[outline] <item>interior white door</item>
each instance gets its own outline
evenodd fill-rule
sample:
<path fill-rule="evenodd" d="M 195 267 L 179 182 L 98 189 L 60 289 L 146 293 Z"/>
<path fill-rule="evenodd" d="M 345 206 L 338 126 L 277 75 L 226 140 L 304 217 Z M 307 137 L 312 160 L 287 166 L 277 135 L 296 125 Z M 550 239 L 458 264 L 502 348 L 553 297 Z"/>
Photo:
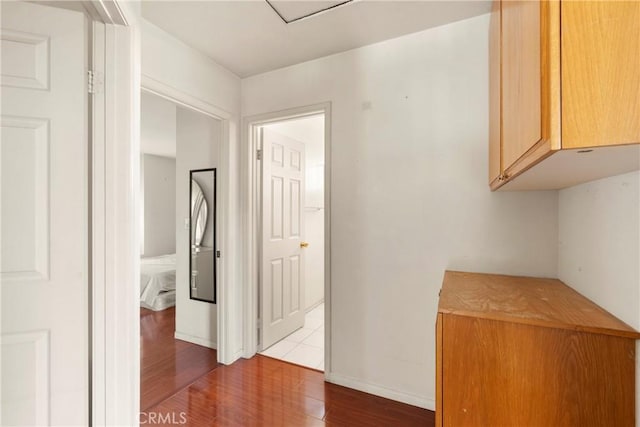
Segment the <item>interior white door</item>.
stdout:
<path fill-rule="evenodd" d="M 23 2 L 2 2 L 0 83 L 1 91 L 0 187 L 1 191 L 0 252 L 1 304 L 1 425 L 88 425 L 88 420 L 88 218 L 88 129 L 86 77 L 87 25 L 83 13 Z"/>
<path fill-rule="evenodd" d="M 262 214 L 261 317 L 261 348 L 265 349 L 300 328 L 304 326 L 304 308 L 305 276 L 304 271 L 303 232 L 304 228 L 305 148 L 303 143 L 262 128 Z"/>

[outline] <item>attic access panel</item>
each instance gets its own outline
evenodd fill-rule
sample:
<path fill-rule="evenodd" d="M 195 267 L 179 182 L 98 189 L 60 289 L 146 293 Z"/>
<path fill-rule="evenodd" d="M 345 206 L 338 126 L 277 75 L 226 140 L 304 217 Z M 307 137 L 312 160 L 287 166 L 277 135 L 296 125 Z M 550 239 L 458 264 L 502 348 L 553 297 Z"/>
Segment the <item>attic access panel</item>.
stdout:
<path fill-rule="evenodd" d="M 287 24 L 295 22 L 321 13 L 352 2 L 354 0 L 342 0 L 302 1 L 278 0 L 265 0 L 282 20 Z"/>

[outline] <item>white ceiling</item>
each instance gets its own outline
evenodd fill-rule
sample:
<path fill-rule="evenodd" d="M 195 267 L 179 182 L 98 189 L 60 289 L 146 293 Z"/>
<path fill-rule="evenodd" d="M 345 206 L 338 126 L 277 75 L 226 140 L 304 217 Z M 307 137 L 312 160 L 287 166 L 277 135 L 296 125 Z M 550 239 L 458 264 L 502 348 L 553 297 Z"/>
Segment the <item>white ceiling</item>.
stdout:
<path fill-rule="evenodd" d="M 284 21 L 288 23 L 329 9 L 330 8 L 342 5 L 354 0 L 324 0 L 320 1 L 314 0 L 297 1 L 285 0 L 268 0 L 272 8 L 274 8 Z"/>
<path fill-rule="evenodd" d="M 449 1 L 357 0 L 287 25 L 265 0 L 205 1 L 142 1 L 143 17 L 214 60 L 241 77 L 245 77 L 280 68 L 456 21 L 490 12 L 490 1 Z M 305 11 L 321 9 L 323 5 L 318 1 L 294 0 L 289 6 L 280 0 L 274 2 L 279 9 L 283 9 L 288 16 L 296 16 Z M 327 1 L 328 6 L 336 1 Z"/>

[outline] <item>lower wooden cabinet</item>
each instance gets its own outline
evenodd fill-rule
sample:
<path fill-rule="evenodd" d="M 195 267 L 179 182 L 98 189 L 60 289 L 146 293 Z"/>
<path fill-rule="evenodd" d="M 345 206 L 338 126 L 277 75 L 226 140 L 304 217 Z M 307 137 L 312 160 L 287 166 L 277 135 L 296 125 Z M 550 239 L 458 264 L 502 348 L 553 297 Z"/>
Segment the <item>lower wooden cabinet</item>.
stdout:
<path fill-rule="evenodd" d="M 636 331 L 558 280 L 455 272 L 447 272 L 441 293 L 437 322 L 436 426 L 635 426 L 635 342 L 640 336 Z"/>

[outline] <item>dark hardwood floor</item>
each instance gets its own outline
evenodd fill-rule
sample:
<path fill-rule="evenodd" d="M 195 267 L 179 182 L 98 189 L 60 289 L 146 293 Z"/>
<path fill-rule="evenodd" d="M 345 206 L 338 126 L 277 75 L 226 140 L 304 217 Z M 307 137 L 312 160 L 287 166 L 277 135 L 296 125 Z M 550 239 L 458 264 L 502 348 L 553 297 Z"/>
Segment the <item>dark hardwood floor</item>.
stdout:
<path fill-rule="evenodd" d="M 143 412 L 174 394 L 218 366 L 216 351 L 205 347 L 174 339 L 175 325 L 175 307 L 156 312 L 142 308 L 140 312 L 141 348 L 141 398 L 140 407 Z"/>
<path fill-rule="evenodd" d="M 259 355 L 249 360 L 242 359 L 229 366 L 210 364 L 207 372 L 201 375 L 187 386 L 177 386 L 196 373 L 190 362 L 183 364 L 166 362 L 172 358 L 163 356 L 163 348 L 176 355 L 193 345 L 174 340 L 173 348 L 168 348 L 168 337 L 159 336 L 167 333 L 166 324 L 170 322 L 160 314 L 152 312 L 155 319 L 142 328 L 147 337 L 142 340 L 149 347 L 154 346 L 156 351 L 143 351 L 142 402 L 160 402 L 146 407 L 142 404 L 141 424 L 157 425 L 220 426 L 357 426 L 434 426 L 435 422 L 433 412 L 332 384 L 324 383 L 324 373 Z M 170 387 L 151 386 L 160 383 L 169 385 L 173 382 L 176 386 L 175 391 L 166 396 Z M 148 341 L 154 334 L 166 345 L 155 344 Z M 181 380 L 166 379 L 160 380 L 161 376 L 181 375 Z M 163 325 L 162 332 L 153 333 L 153 327 Z M 182 367 L 190 371 L 188 376 L 179 371 Z M 144 325 L 146 315 L 142 316 L 141 320 Z M 173 341 L 173 329 L 170 334 Z"/>

